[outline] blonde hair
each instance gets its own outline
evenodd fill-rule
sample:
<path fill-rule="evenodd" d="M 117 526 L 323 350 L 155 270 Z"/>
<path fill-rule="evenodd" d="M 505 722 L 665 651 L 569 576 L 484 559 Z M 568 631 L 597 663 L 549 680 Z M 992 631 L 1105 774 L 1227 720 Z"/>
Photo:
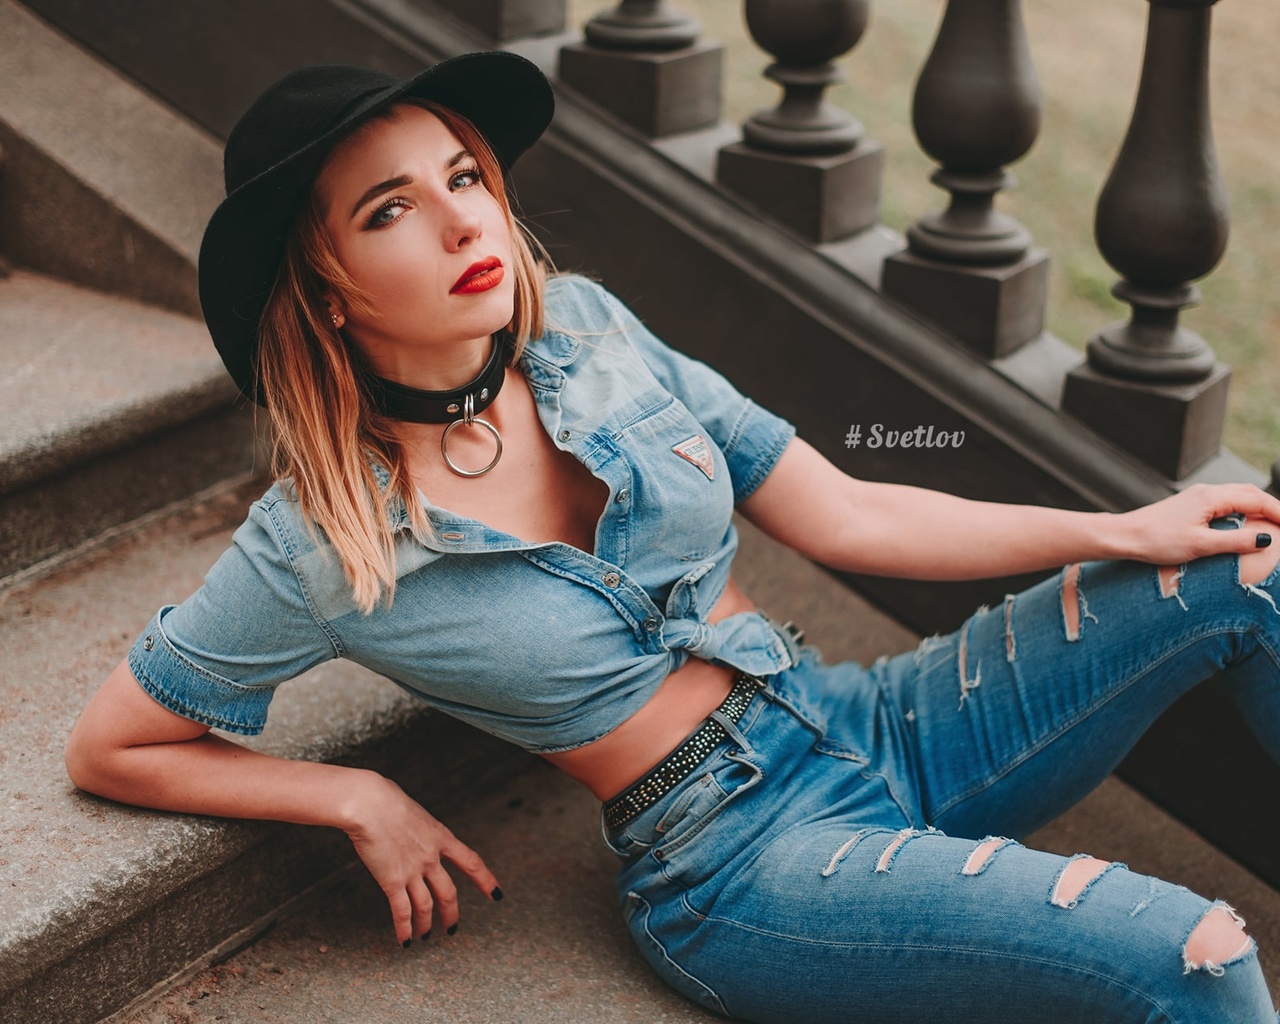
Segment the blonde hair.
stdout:
<path fill-rule="evenodd" d="M 280 268 L 258 327 L 257 384 L 268 411 L 275 440 L 271 469 L 278 479 L 291 478 L 302 513 L 328 540 L 350 585 L 356 605 L 368 615 L 380 600 L 390 605 L 396 585 L 395 540 L 388 512 L 395 499 L 403 501 L 412 531 L 419 540 L 431 535 L 431 526 L 410 475 L 407 454 L 396 433 L 395 422 L 381 415 L 369 398 L 367 372 L 358 353 L 331 322 L 325 294 L 337 296 L 346 308 L 370 316 L 369 304 L 339 262 L 324 223 L 322 203 L 313 187 L 291 226 Z M 513 318 L 507 328 L 515 341 L 511 362 L 515 362 L 529 340 L 542 335 L 546 253 L 513 214 L 504 188 L 502 167 L 478 129 L 458 114 L 428 101 L 405 100 L 437 115 L 476 159 L 482 183 L 499 202 L 511 230 L 515 290 Z M 372 462 L 380 463 L 391 477 L 386 489 L 379 488 Z M 395 117 L 394 106 L 376 117 Z"/>

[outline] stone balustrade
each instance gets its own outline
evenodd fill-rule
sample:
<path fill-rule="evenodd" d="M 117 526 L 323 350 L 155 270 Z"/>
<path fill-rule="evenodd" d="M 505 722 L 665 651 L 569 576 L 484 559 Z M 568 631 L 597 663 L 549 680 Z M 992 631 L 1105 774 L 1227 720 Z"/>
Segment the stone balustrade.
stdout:
<path fill-rule="evenodd" d="M 1087 360 L 1042 392 L 1060 394 L 1061 407 L 1168 478 L 1183 479 L 1219 450 L 1230 373 L 1201 337 L 1178 323 L 1180 310 L 1200 300 L 1193 282 L 1211 271 L 1223 254 L 1227 235 L 1227 202 L 1217 168 L 1209 110 L 1208 57 L 1212 0 L 1151 0 L 1140 88 L 1127 135 L 1097 204 L 1095 232 L 1100 253 L 1122 277 L 1113 293 L 1133 307 L 1130 321 L 1101 329 L 1089 342 Z M 999 360 L 1044 335 L 1049 255 L 1017 220 L 996 208 L 996 196 L 1016 183 L 1008 168 L 1032 149 L 1040 129 L 1043 100 L 1019 0 L 948 0 L 933 45 L 916 83 L 911 121 L 921 148 L 939 165 L 930 180 L 950 195 L 945 209 L 918 217 L 875 275 L 860 275 L 884 295 L 987 359 Z M 872 15 L 871 0 L 743 0 L 744 23 L 753 40 L 774 59 L 762 73 L 783 90 L 776 106 L 758 111 L 742 124 L 740 141 L 717 147 L 714 182 L 760 216 L 819 246 L 886 229 L 878 223 L 884 147 L 870 138 L 857 118 L 828 101 L 829 88 L 844 77 L 836 62 L 862 41 Z M 719 118 L 719 47 L 700 39 L 699 25 L 660 0 L 627 0 L 587 21 L 584 41 L 561 48 L 561 77 L 592 100 L 654 139 L 711 126 Z"/>

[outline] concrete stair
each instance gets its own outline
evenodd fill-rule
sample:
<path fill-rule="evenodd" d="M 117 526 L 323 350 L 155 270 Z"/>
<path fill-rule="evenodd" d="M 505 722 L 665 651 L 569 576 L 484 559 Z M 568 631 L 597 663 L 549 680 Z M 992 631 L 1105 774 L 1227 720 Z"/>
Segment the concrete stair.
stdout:
<path fill-rule="evenodd" d="M 70 1023 L 98 1020 L 243 930 L 343 864 L 352 856 L 345 836 L 326 830 L 168 815 L 110 804 L 73 790 L 62 767 L 62 746 L 78 712 L 160 603 L 181 598 L 196 588 L 262 484 L 253 480 L 190 501 L 47 574 L 10 586 L 0 593 L 0 793 L 4 836 L 0 851 L 0 1021 Z M 268 730 L 254 745 L 282 755 L 363 764 L 394 775 L 426 802 L 490 781 L 521 759 L 506 748 L 426 714 L 391 684 L 339 662 L 282 687 Z"/>
<path fill-rule="evenodd" d="M 13 0 L 0 0 L 0 148 L 5 154 L 0 173 L 0 251 L 11 263 L 198 317 L 199 305 L 193 268 L 205 222 L 222 195 L 220 144 Z"/>
<path fill-rule="evenodd" d="M 250 413 L 234 407 L 235 393 L 200 321 L 137 301 L 104 294 L 22 269 L 0 281 L 0 331 L 5 357 L 0 372 L 0 564 L 0 578 L 55 556 L 123 523 L 248 469 L 255 457 Z"/>
<path fill-rule="evenodd" d="M 233 406 L 234 395 L 199 319 L 194 270 L 203 225 L 221 195 L 218 143 L 14 3 L 0 2 L 0 132 L 0 323 L 0 578 L 66 551 L 120 524 L 251 468 L 255 459 L 251 416 Z"/>
<path fill-rule="evenodd" d="M 0 1023 L 69 1024 L 106 1019 L 145 1021 L 704 1021 L 712 1018 L 656 983 L 622 933 L 610 891 L 612 856 L 598 840 L 595 802 L 543 764 L 423 709 L 385 680 L 337 662 L 281 687 L 267 731 L 251 743 L 276 754 L 368 766 L 392 776 L 487 856 L 509 895 L 496 907 L 465 895 L 462 930 L 403 951 L 393 942 L 383 901 L 339 832 L 164 814 L 112 804 L 74 791 L 61 764 L 64 740 L 81 708 L 159 605 L 190 594 L 265 484 L 250 411 L 238 407 L 197 316 L 193 266 L 201 228 L 220 193 L 217 143 L 16 4 L 0 0 L 0 83 L 0 133 L 0 252 L 15 268 L 0 280 Z M 1114 782 L 1035 839 L 1050 848 L 1116 858 L 1235 903 L 1270 957 L 1280 946 L 1280 897 L 1121 783 Z M 830 657 L 871 658 L 914 645 L 914 637 L 808 563 L 746 529 L 739 579 L 762 606 L 802 623 Z"/>

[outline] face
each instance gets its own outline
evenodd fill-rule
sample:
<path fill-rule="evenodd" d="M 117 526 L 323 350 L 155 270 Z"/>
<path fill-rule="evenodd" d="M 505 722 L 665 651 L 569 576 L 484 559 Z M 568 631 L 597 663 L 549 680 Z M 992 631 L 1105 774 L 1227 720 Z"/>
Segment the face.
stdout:
<path fill-rule="evenodd" d="M 346 321 L 344 332 L 380 375 L 419 387 L 447 389 L 469 379 L 490 354 L 489 337 L 512 319 L 515 281 L 510 230 L 503 208 L 483 182 L 475 158 L 433 112 L 408 105 L 394 107 L 391 117 L 370 122 L 331 153 L 315 182 L 338 261 L 370 301 L 371 314 L 340 307 Z"/>

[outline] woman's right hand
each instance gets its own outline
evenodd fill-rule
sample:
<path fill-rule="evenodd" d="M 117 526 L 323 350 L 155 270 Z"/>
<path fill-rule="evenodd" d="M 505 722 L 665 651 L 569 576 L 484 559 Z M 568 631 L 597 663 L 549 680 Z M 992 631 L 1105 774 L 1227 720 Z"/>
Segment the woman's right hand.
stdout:
<path fill-rule="evenodd" d="M 456 930 L 459 914 L 457 887 L 443 863 L 447 860 L 458 867 L 482 893 L 495 901 L 503 896 L 497 880 L 480 856 L 390 780 L 375 773 L 369 773 L 369 788 L 362 793 L 352 813 L 353 824 L 345 829 L 357 852 L 387 898 L 391 911 L 397 939 L 406 947 L 414 936 L 425 937 L 431 930 L 435 915 L 450 935 Z"/>
<path fill-rule="evenodd" d="M 208 727 L 165 709 L 138 684 L 127 662 L 121 662 L 100 688 L 73 729 L 67 748 L 67 768 L 73 782 L 84 790 L 122 802 L 177 812 L 284 821 L 343 828 L 389 900 L 398 939 L 403 943 L 430 930 L 434 913 L 447 930 L 458 921 L 457 892 L 442 861 L 454 862 L 491 900 L 502 896 L 496 880 L 481 858 L 391 781 L 374 772 L 337 765 L 285 759 L 252 750 L 210 732 Z"/>

